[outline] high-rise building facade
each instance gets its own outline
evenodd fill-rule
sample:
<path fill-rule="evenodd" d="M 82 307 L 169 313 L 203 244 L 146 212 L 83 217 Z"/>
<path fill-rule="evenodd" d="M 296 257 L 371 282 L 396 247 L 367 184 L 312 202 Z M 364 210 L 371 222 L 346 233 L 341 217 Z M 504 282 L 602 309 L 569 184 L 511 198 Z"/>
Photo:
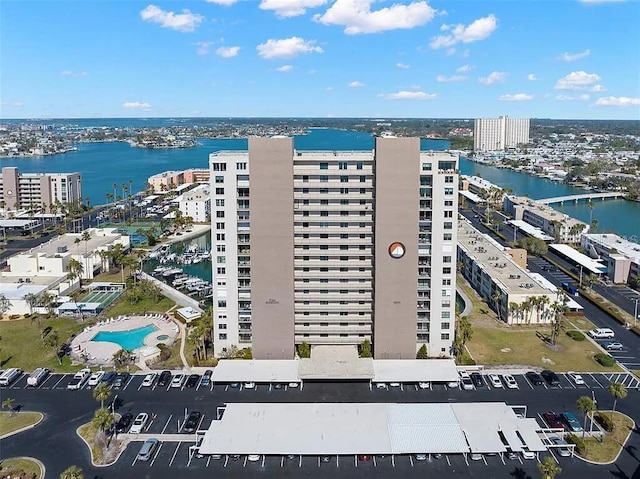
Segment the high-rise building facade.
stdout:
<path fill-rule="evenodd" d="M 529 141 L 530 123 L 530 119 L 514 119 L 507 116 L 501 116 L 497 118 L 476 119 L 474 125 L 474 149 L 477 151 L 499 151 L 515 147 L 519 144 L 527 144 Z"/>
<path fill-rule="evenodd" d="M 377 138 L 374 152 L 333 151 L 311 152 L 294 150 L 292 137 L 250 138 L 248 152 L 220 152 L 210 155 L 213 256 L 214 342 L 217 355 L 230 348 L 251 346 L 255 358 L 289 359 L 295 355 L 295 344 L 360 344 L 366 339 L 371 340 L 376 358 L 414 358 L 418 347 L 425 343 L 431 355 L 450 355 L 454 332 L 455 310 L 455 256 L 457 224 L 457 157 L 447 153 L 420 152 L 419 138 Z"/>
<path fill-rule="evenodd" d="M 60 203 L 65 204 L 83 200 L 81 173 L 20 173 L 16 167 L 4 167 L 0 176 L 0 198 L 7 209 L 40 209 L 44 207 L 47 211 L 51 204 Z"/>

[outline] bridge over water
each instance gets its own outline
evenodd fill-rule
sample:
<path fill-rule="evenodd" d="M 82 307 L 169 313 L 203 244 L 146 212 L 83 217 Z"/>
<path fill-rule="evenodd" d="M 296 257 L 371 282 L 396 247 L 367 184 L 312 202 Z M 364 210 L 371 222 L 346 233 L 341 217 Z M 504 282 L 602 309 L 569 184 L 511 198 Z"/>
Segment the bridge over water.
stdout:
<path fill-rule="evenodd" d="M 625 193 L 619 192 L 601 192 L 599 193 L 596 192 L 592 193 L 546 198 L 547 199 L 540 199 L 536 200 L 538 203 L 547 204 L 547 205 L 560 203 L 561 204 L 568 201 L 572 201 L 576 203 L 582 200 L 592 200 L 599 199 L 603 201 L 606 199 L 612 199 L 623 198 L 625 195 Z"/>

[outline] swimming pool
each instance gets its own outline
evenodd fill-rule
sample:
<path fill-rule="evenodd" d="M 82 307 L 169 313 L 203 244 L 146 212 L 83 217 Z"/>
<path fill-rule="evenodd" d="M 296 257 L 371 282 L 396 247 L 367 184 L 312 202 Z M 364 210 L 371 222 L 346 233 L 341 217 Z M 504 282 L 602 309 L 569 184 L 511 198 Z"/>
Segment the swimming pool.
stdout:
<path fill-rule="evenodd" d="M 102 331 L 97 333 L 90 341 L 103 342 L 110 342 L 115 343 L 127 350 L 133 350 L 144 346 L 144 338 L 151 333 L 159 329 L 153 325 L 148 325 L 146 326 L 126 331 Z"/>

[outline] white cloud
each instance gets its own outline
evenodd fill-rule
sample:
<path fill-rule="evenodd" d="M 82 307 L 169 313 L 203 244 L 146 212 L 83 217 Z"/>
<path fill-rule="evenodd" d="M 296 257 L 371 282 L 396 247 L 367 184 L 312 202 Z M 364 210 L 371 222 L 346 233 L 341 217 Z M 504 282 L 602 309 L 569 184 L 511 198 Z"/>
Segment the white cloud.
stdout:
<path fill-rule="evenodd" d="M 464 65 L 460 67 L 456 70 L 456 71 L 460 73 L 466 73 L 472 70 L 473 68 L 473 66 L 469 65 Z"/>
<path fill-rule="evenodd" d="M 533 95 L 521 93 L 517 93 L 519 94 L 507 94 L 501 95 L 497 98 L 502 101 L 528 101 L 533 99 Z"/>
<path fill-rule="evenodd" d="M 22 102 L 6 101 L 2 101 L 0 104 L 1 106 L 12 107 L 20 107 L 24 106 L 24 103 Z"/>
<path fill-rule="evenodd" d="M 76 72 L 68 70 L 66 70 L 61 72 L 61 75 L 64 76 L 79 77 L 83 77 L 88 76 L 88 72 L 84 71 L 82 72 Z"/>
<path fill-rule="evenodd" d="M 442 31 L 448 32 L 448 34 L 434 37 L 430 43 L 432 49 L 446 48 L 451 47 L 459 43 L 469 43 L 485 39 L 491 35 L 497 28 L 497 19 L 492 13 L 486 17 L 479 18 L 467 26 L 462 24 L 452 25 L 443 25 L 441 28 Z"/>
<path fill-rule="evenodd" d="M 333 91 L 334 89 L 334 87 L 330 86 L 325 89 L 328 91 Z"/>
<path fill-rule="evenodd" d="M 260 9 L 265 10 L 273 10 L 278 18 L 284 18 L 297 16 L 305 14 L 307 8 L 313 8 L 321 6 L 327 3 L 327 0 L 262 0 L 259 6 Z"/>
<path fill-rule="evenodd" d="M 527 80 L 532 81 L 537 81 L 538 78 L 537 78 L 535 74 L 531 73 L 527 75 Z"/>
<path fill-rule="evenodd" d="M 236 3 L 239 0 L 205 0 L 209 3 L 212 3 L 224 6 L 230 6 Z"/>
<path fill-rule="evenodd" d="M 416 1 L 406 5 L 397 3 L 371 12 L 371 6 L 374 0 L 337 0 L 323 15 L 318 14 L 314 16 L 314 20 L 326 25 L 340 25 L 345 26 L 344 33 L 351 35 L 367 33 L 373 33 L 398 29 L 409 29 L 426 24 L 434 18 L 436 11 L 425 1 Z"/>
<path fill-rule="evenodd" d="M 146 102 L 126 102 L 122 104 L 122 108 L 129 109 L 134 109 L 147 110 L 151 108 L 150 104 Z"/>
<path fill-rule="evenodd" d="M 598 106 L 628 107 L 629 106 L 640 106 L 640 98 L 622 97 L 618 97 L 610 96 L 608 97 L 603 97 L 596 100 L 595 105 Z"/>
<path fill-rule="evenodd" d="M 381 97 L 390 100 L 427 100 L 439 98 L 439 94 L 433 94 L 427 93 L 420 91 L 400 91 L 395 93 L 385 93 L 378 95 Z"/>
<path fill-rule="evenodd" d="M 590 95 L 588 94 L 582 94 L 577 96 L 573 96 L 561 94 L 559 94 L 554 98 L 558 101 L 586 101 L 590 99 Z"/>
<path fill-rule="evenodd" d="M 592 74 L 581 71 L 573 72 L 558 80 L 554 88 L 562 90 L 576 90 L 585 89 L 601 80 L 599 75 L 594 73 Z"/>
<path fill-rule="evenodd" d="M 397 64 L 396 62 L 396 67 L 402 69 L 409 69 L 410 67 L 410 65 L 404 63 L 398 62 Z"/>
<path fill-rule="evenodd" d="M 508 74 L 509 73 L 503 72 L 495 71 L 491 73 L 486 77 L 480 77 L 478 80 L 480 83 L 488 85 L 500 82 L 504 82 Z"/>
<path fill-rule="evenodd" d="M 275 69 L 277 70 L 275 71 L 282 72 L 289 72 L 293 70 L 293 65 L 284 65 Z"/>
<path fill-rule="evenodd" d="M 469 78 L 463 75 L 457 75 L 449 76 L 449 77 L 442 75 L 440 75 L 435 78 L 439 82 L 457 82 L 467 80 L 465 79 Z"/>
<path fill-rule="evenodd" d="M 363 87 L 364 85 L 364 84 L 358 81 L 354 81 L 350 83 L 349 84 L 348 86 L 352 88 L 356 88 Z"/>
<path fill-rule="evenodd" d="M 215 43 L 213 42 L 196 42 L 195 44 L 197 47 L 197 54 L 200 55 L 207 55 L 209 52 L 209 48 Z"/>
<path fill-rule="evenodd" d="M 216 51 L 216 55 L 217 55 L 223 58 L 231 58 L 237 56 L 242 47 L 237 46 L 233 46 L 231 47 L 219 47 Z"/>
<path fill-rule="evenodd" d="M 558 59 L 567 62 L 573 62 L 578 60 L 584 58 L 588 57 L 590 54 L 590 49 L 587 49 L 582 52 L 575 53 L 571 53 L 565 52 L 563 54 L 558 57 Z"/>
<path fill-rule="evenodd" d="M 590 88 L 591 93 L 592 92 L 602 92 L 607 91 L 607 88 L 600 84 L 597 84 Z"/>
<path fill-rule="evenodd" d="M 302 38 L 293 36 L 295 37 L 284 39 L 270 39 L 256 47 L 257 51 L 260 57 L 267 59 L 286 58 L 291 58 L 304 53 L 322 53 L 323 49 L 320 47 L 315 45 L 315 41 L 307 41 Z"/>
<path fill-rule="evenodd" d="M 187 9 L 183 9 L 181 13 L 177 14 L 171 11 L 166 11 L 154 5 L 150 4 L 145 9 L 140 12 L 141 18 L 145 21 L 159 24 L 160 26 L 182 32 L 191 32 L 195 30 L 205 18 L 201 15 L 192 13 Z"/>

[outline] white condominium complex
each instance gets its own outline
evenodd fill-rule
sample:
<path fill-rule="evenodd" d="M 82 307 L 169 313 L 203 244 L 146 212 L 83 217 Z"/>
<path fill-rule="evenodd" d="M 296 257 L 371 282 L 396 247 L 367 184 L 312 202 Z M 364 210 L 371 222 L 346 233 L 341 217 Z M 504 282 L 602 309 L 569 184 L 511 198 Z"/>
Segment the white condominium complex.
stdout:
<path fill-rule="evenodd" d="M 72 203 L 83 199 L 82 194 L 81 173 L 19 173 L 16 167 L 4 167 L 0 176 L 0 199 L 6 209 L 38 209 L 45 208 L 49 212 L 49 205 L 57 203 Z"/>
<path fill-rule="evenodd" d="M 498 118 L 492 118 L 476 119 L 474 126 L 474 150 L 479 151 L 499 151 L 515 147 L 519 144 L 525 144 L 529 143 L 530 119 L 514 119 L 507 116 L 501 116 Z"/>
<path fill-rule="evenodd" d="M 223 354 L 230 346 L 251 346 L 256 359 L 293 359 L 297 343 L 360 345 L 366 338 L 372 341 L 375 358 L 415 358 L 417 348 L 426 343 L 430 356 L 450 355 L 455 322 L 455 260 L 457 213 L 458 158 L 448 153 L 420 152 L 419 138 L 377 138 L 374 151 L 333 151 L 311 152 L 294 150 L 292 137 L 250 138 L 248 151 L 219 152 L 210 155 L 212 204 L 213 282 L 215 354 Z"/>

